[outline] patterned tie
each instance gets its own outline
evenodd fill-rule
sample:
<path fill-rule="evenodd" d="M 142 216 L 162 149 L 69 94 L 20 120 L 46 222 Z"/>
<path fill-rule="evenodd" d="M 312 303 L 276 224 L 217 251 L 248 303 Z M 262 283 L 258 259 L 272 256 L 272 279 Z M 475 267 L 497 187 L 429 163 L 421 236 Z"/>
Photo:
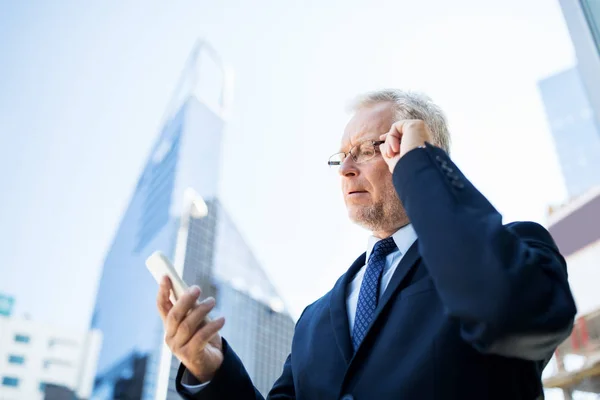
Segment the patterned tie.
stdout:
<path fill-rule="evenodd" d="M 386 256 L 398 248 L 391 236 L 377 242 L 369 258 L 361 286 L 358 299 L 355 320 L 352 335 L 352 342 L 355 351 L 363 340 L 373 317 L 373 315 L 378 303 L 381 278 L 385 263 Z"/>

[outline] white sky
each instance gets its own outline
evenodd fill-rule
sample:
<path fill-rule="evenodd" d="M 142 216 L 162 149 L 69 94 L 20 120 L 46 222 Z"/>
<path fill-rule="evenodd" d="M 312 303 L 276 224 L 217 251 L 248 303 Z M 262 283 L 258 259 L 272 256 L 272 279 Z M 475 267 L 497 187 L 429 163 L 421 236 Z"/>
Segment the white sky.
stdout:
<path fill-rule="evenodd" d="M 536 81 L 575 63 L 572 47 L 557 1 L 535 0 L 375 1 L 344 0 L 282 1 L 278 0 L 164 1 L 124 2 L 90 2 L 0 2 L 0 222 L 0 291 L 16 295 L 17 314 L 29 313 L 34 319 L 82 329 L 88 326 L 102 261 L 161 123 L 161 117 L 184 62 L 197 36 L 206 37 L 236 73 L 233 113 L 225 132 L 221 189 L 221 198 L 296 317 L 307 304 L 326 292 L 366 246 L 366 232 L 348 223 L 335 174 L 327 169 L 326 158 L 337 149 L 347 116 L 343 110 L 348 99 L 362 91 L 389 86 L 427 91 L 447 112 L 453 136 L 453 157 L 460 167 L 504 215 L 506 220 L 527 219 L 543 222 L 546 204 L 562 200 L 564 190 Z"/>

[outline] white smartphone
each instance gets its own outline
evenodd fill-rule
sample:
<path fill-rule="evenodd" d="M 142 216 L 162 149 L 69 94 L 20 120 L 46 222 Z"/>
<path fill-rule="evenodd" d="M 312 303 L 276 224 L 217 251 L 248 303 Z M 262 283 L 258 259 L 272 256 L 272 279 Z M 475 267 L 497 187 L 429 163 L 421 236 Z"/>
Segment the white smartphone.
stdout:
<path fill-rule="evenodd" d="M 159 285 L 164 276 L 168 276 L 170 278 L 172 285 L 172 289 L 170 297 L 171 302 L 175 304 L 176 300 L 180 298 L 188 289 L 187 285 L 178 274 L 168 258 L 164 254 L 159 251 L 155 251 L 146 261 L 146 266 L 156 281 Z"/>

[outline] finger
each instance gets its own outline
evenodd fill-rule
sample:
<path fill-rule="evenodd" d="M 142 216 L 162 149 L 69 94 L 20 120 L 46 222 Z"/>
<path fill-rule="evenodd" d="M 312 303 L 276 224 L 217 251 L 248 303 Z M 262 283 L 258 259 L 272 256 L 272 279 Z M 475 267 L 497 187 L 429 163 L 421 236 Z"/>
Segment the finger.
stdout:
<path fill-rule="evenodd" d="M 166 275 L 160 282 L 159 290 L 157 296 L 157 307 L 163 323 L 165 323 L 167 315 L 173 306 L 169 298 L 171 287 L 172 287 L 170 279 Z"/>
<path fill-rule="evenodd" d="M 169 312 L 166 319 L 166 338 L 169 339 L 174 337 L 180 324 L 184 319 L 190 310 L 196 303 L 196 301 L 200 294 L 200 288 L 196 286 L 192 286 L 188 291 L 177 300 L 175 304 Z"/>
<path fill-rule="evenodd" d="M 386 157 L 389 158 L 393 157 L 394 155 L 394 151 L 392 145 L 392 144 L 395 139 L 395 138 L 393 135 L 389 134 L 386 139 Z"/>
<path fill-rule="evenodd" d="M 215 298 L 209 297 L 197 305 L 185 318 L 180 324 L 176 334 L 173 338 L 173 348 L 181 348 L 192 338 L 197 331 L 207 324 L 206 321 L 206 317 L 210 311 L 215 307 Z"/>
<path fill-rule="evenodd" d="M 387 133 L 385 134 L 380 135 L 379 139 L 381 140 L 385 140 L 387 135 Z"/>
<path fill-rule="evenodd" d="M 203 349 L 207 344 L 218 332 L 225 325 L 225 320 L 223 316 L 208 323 L 195 333 L 191 339 L 187 343 L 183 348 L 190 348 L 196 351 L 199 349 Z"/>
<path fill-rule="evenodd" d="M 379 148 L 380 153 L 381 153 L 384 158 L 387 158 L 387 145 L 386 143 L 382 143 Z"/>
<path fill-rule="evenodd" d="M 398 153 L 400 149 L 400 140 L 398 137 L 394 136 L 393 136 L 390 142 L 390 146 L 392 150 L 394 153 Z"/>
<path fill-rule="evenodd" d="M 389 137 L 390 137 L 390 146 L 393 152 L 398 153 L 400 150 L 400 141 L 403 134 L 403 124 L 404 123 L 400 122 L 399 123 L 395 123 L 392 127 Z"/>
<path fill-rule="evenodd" d="M 386 135 L 385 142 L 385 154 L 386 158 L 389 158 L 393 156 L 391 147 L 390 142 L 392 139 L 392 134 L 395 130 L 394 125 L 392 125 L 392 126 Z"/>

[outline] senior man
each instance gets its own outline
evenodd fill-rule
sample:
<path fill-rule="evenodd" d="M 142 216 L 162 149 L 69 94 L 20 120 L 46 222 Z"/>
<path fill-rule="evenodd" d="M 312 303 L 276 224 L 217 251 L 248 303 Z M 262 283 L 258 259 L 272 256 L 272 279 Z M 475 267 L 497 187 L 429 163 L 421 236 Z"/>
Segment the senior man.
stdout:
<path fill-rule="evenodd" d="M 342 189 L 350 220 L 372 231 L 365 250 L 325 295 L 305 308 L 297 323 L 290 354 L 267 399 L 326 399 L 361 400 L 378 399 L 534 400 L 542 395 L 541 373 L 559 343 L 570 334 L 576 309 L 567 279 L 566 263 L 547 230 L 533 222 L 502 223 L 502 216 L 472 184 L 449 157 L 450 138 L 444 113 L 425 95 L 395 90 L 384 90 L 359 96 L 342 138 L 340 150 L 330 158 L 329 165 L 339 168 Z M 219 334 L 225 319 L 204 319 L 216 303 L 212 298 L 196 303 L 201 291 L 195 286 L 173 305 L 169 300 L 170 282 L 164 279 L 156 301 L 166 329 L 166 343 L 182 363 L 177 378 L 177 389 L 185 399 L 230 399 L 245 400 L 262 399 L 232 347 Z"/>

